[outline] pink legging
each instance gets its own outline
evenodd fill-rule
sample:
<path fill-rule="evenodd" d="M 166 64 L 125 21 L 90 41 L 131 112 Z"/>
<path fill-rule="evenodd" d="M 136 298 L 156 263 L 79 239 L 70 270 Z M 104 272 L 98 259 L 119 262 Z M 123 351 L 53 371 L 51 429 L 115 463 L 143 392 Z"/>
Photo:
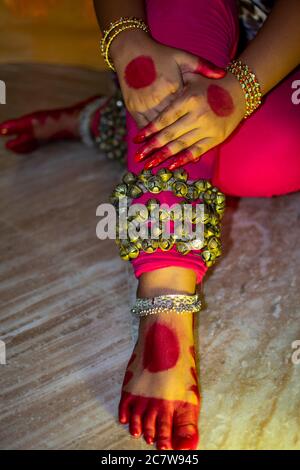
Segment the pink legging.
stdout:
<path fill-rule="evenodd" d="M 299 190 L 300 186 L 300 107 L 292 103 L 292 82 L 300 78 L 300 69 L 298 68 L 269 93 L 260 109 L 249 119 L 242 122 L 236 131 L 222 144 L 206 153 L 198 163 L 185 165 L 190 179 L 207 178 L 225 194 L 243 197 L 268 197 L 285 194 Z M 148 22 L 154 39 L 166 45 L 190 52 L 225 68 L 236 53 L 239 38 L 238 15 L 235 0 L 146 0 Z M 136 278 L 146 272 L 171 266 L 179 266 L 195 270 L 198 284 L 201 281 L 207 269 L 200 257 L 194 253 L 182 255 L 174 248 L 166 253 L 159 249 L 153 254 L 141 253 L 132 263 Z M 143 168 L 143 163 L 135 163 L 133 157 L 139 145 L 132 144 L 132 138 L 138 131 L 133 119 L 128 114 L 127 118 L 128 134 L 128 150 L 127 163 L 129 171 L 140 172 Z M 162 202 L 171 204 L 179 200 L 169 192 L 163 192 L 155 196 Z M 144 202 L 150 196 L 145 194 L 135 202 Z M 168 163 L 159 166 L 164 168 Z"/>

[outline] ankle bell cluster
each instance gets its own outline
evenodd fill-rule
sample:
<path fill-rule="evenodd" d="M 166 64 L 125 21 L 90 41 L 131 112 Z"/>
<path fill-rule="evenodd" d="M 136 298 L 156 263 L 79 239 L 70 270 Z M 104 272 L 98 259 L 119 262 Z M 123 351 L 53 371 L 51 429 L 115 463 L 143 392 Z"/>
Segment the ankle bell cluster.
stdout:
<path fill-rule="evenodd" d="M 138 174 L 127 172 L 123 177 L 121 183 L 117 185 L 111 195 L 110 200 L 119 215 L 122 205 L 122 199 L 126 201 L 126 209 L 130 206 L 133 200 L 148 192 L 150 196 L 146 204 L 150 217 L 145 219 L 144 214 L 139 213 L 127 219 L 125 228 L 117 225 L 116 243 L 119 247 L 120 256 L 124 260 L 129 260 L 137 258 L 141 252 L 152 253 L 159 249 L 163 251 L 168 251 L 174 247 L 184 256 L 193 251 L 200 256 L 207 266 L 212 266 L 221 255 L 220 223 L 225 210 L 225 195 L 216 188 L 207 180 L 201 179 L 194 181 L 189 181 L 187 172 L 183 169 L 177 169 L 173 171 L 164 168 L 159 170 L 154 175 L 153 170 L 144 170 Z M 152 210 L 161 206 L 159 201 L 152 196 L 164 191 L 171 191 L 181 200 L 179 204 L 193 204 L 190 220 L 188 222 L 192 224 L 204 223 L 204 240 L 195 239 L 183 235 L 180 239 L 173 233 L 167 239 L 159 228 L 155 238 L 129 237 L 125 239 L 119 236 L 121 231 L 127 230 L 131 224 L 150 223 Z M 159 209 L 159 220 L 163 222 L 167 218 L 174 220 L 173 212 L 168 213 L 165 209 Z M 200 217 L 195 208 L 195 204 L 201 204 L 205 207 Z"/>
<path fill-rule="evenodd" d="M 121 92 L 118 88 L 113 96 L 107 100 L 107 98 L 99 98 L 92 102 L 83 109 L 79 116 L 79 132 L 82 142 L 86 145 L 90 147 L 94 146 L 98 147 L 100 151 L 104 153 L 109 160 L 118 160 L 122 164 L 124 163 L 127 150 L 127 144 L 125 139 L 126 131 L 126 111 Z M 97 134 L 95 137 L 91 130 L 91 123 L 94 113 L 101 107 L 101 114 L 98 125 Z"/>

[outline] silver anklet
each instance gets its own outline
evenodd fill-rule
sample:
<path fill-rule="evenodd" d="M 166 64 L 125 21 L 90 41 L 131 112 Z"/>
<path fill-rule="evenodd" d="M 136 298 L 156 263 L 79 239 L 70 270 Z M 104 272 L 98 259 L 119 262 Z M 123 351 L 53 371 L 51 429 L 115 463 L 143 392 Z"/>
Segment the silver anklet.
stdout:
<path fill-rule="evenodd" d="M 187 313 L 195 313 L 200 311 L 201 307 L 201 302 L 198 294 L 190 295 L 173 294 L 164 295 L 158 296 L 151 298 L 137 298 L 135 304 L 131 309 L 131 313 L 138 316 L 143 316 L 161 313 L 165 313 L 174 312 L 178 314 Z"/>

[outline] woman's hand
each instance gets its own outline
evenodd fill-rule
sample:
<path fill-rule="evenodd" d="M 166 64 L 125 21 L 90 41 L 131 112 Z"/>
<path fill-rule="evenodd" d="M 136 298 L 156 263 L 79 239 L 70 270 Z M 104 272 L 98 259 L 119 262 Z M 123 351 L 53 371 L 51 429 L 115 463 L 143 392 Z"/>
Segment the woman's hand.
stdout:
<path fill-rule="evenodd" d="M 177 168 L 189 162 L 196 162 L 206 152 L 224 141 L 234 130 L 242 120 L 245 110 L 245 97 L 238 80 L 230 73 L 225 77 L 216 81 L 198 75 L 187 73 L 184 77 L 185 86 L 178 97 L 155 119 L 138 133 L 134 140 L 136 142 L 144 143 L 135 156 L 136 161 L 141 161 L 149 157 L 151 158 L 145 164 L 145 169 L 153 168 L 171 157 L 169 166 L 170 170 Z"/>
<path fill-rule="evenodd" d="M 220 78 L 225 75 L 225 71 L 198 57 L 180 50 L 162 45 L 154 40 L 145 32 L 138 30 L 123 31 L 112 43 L 110 53 L 118 76 L 126 107 L 135 120 L 139 127 L 144 126 L 158 116 L 172 101 L 176 95 L 183 87 L 183 74 L 190 72 L 207 76 L 213 78 Z"/>

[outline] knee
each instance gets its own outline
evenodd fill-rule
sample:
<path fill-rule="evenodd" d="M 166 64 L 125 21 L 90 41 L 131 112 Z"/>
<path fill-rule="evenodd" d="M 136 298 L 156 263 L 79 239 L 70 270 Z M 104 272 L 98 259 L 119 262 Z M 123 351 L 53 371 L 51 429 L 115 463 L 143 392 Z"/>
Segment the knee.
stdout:
<path fill-rule="evenodd" d="M 242 135 L 233 137 L 236 142 L 225 145 L 218 158 L 217 170 L 213 178 L 213 184 L 219 187 L 226 194 L 243 197 L 268 197 L 290 193 L 300 189 L 300 169 L 299 156 L 300 152 L 299 125 L 300 121 L 286 120 L 287 121 L 273 119 L 272 128 L 265 131 L 264 127 L 260 127 L 259 136 L 257 128 L 252 140 L 245 140 Z"/>

